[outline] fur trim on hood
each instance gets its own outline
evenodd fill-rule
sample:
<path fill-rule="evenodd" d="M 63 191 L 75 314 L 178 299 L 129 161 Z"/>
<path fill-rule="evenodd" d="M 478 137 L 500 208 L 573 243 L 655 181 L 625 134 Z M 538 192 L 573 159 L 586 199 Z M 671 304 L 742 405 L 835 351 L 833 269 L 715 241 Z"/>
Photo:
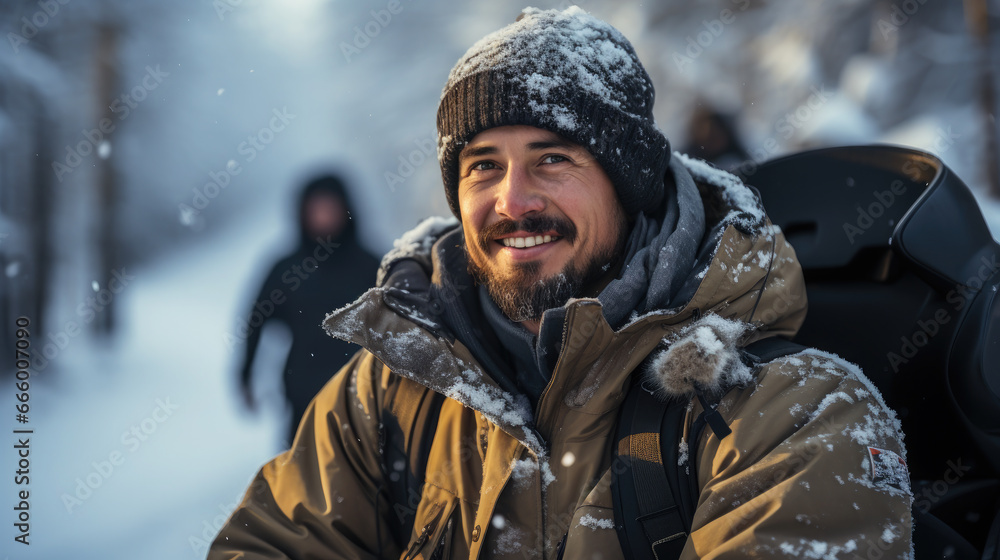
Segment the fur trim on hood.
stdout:
<path fill-rule="evenodd" d="M 718 396 L 734 386 L 749 384 L 753 376 L 752 370 L 742 361 L 738 343 L 751 329 L 750 324 L 737 320 L 730 320 L 714 314 L 709 314 L 686 327 L 677 336 L 664 339 L 665 348 L 653 353 L 647 377 L 660 398 L 679 397 L 690 397 L 694 392 Z"/>

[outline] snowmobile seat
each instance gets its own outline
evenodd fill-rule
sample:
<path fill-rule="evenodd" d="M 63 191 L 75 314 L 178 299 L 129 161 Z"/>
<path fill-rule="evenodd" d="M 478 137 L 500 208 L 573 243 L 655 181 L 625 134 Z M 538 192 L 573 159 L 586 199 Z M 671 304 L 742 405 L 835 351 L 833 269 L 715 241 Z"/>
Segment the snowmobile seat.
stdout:
<path fill-rule="evenodd" d="M 794 342 L 833 352 L 860 366 L 899 415 L 904 430 L 916 512 L 929 514 L 933 520 L 914 530 L 918 551 L 936 546 L 937 558 L 996 557 L 1000 528 L 1000 346 L 1000 244 L 994 239 L 970 190 L 938 157 L 918 150 L 885 145 L 827 148 L 802 152 L 763 163 L 743 179 L 758 190 L 772 222 L 781 227 L 801 262 L 806 281 L 809 314 Z M 929 526 L 941 522 L 940 532 Z"/>

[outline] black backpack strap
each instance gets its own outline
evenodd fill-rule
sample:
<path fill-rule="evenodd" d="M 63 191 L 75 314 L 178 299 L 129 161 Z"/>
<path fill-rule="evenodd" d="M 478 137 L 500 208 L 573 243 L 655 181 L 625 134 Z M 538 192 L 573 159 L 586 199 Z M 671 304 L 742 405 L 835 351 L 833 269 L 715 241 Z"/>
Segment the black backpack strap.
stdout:
<path fill-rule="evenodd" d="M 616 436 L 617 445 L 612 470 L 612 493 L 617 532 L 626 558 L 630 560 L 664 560 L 678 558 L 687 540 L 693 509 L 686 483 L 682 484 L 678 470 L 678 444 L 686 410 L 686 401 L 660 402 L 638 383 L 630 390 L 623 407 Z"/>
<path fill-rule="evenodd" d="M 617 431 L 611 486 L 617 532 L 626 560 L 665 560 L 679 557 L 687 539 L 694 513 L 698 489 L 695 477 L 690 470 L 696 462 L 692 455 L 680 466 L 678 457 L 687 405 L 686 401 L 675 400 L 665 403 L 656 399 L 641 383 L 635 383 L 631 388 L 621 409 Z M 744 360 L 748 365 L 758 366 L 784 356 L 802 352 L 806 347 L 779 337 L 773 337 L 758 341 L 742 349 Z M 729 433 L 729 429 L 702 395 L 697 395 L 705 411 L 695 421 L 690 434 L 690 442 L 697 442 L 705 425 L 710 425 L 720 439 Z"/>

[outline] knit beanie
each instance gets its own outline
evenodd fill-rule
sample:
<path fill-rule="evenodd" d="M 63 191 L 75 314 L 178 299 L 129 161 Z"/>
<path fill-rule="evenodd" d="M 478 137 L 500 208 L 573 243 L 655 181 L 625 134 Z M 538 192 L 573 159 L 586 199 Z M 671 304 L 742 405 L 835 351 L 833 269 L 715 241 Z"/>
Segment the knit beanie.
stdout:
<path fill-rule="evenodd" d="M 448 202 L 455 216 L 461 218 L 458 200 L 458 156 L 464 146 L 483 130 L 506 125 L 529 125 L 553 132 L 586 148 L 596 159 L 613 184 L 627 216 L 643 211 L 652 212 L 662 202 L 665 176 L 670 157 L 669 142 L 654 122 L 652 112 L 655 95 L 653 85 L 629 41 L 615 28 L 574 6 L 562 11 L 526 8 L 514 23 L 481 39 L 463 55 L 450 73 L 437 113 L 438 155 Z"/>

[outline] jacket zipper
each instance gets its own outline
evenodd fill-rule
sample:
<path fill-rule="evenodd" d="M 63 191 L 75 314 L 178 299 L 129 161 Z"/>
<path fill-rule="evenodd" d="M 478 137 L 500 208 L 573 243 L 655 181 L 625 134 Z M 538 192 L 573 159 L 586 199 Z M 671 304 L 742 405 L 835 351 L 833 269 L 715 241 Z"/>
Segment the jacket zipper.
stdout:
<path fill-rule="evenodd" d="M 403 560 L 411 560 L 415 558 L 420 549 L 427 541 L 434 530 L 444 508 L 439 506 L 440 508 L 436 515 L 423 527 L 419 536 L 411 545 L 408 549 L 406 554 L 403 558 Z"/>

